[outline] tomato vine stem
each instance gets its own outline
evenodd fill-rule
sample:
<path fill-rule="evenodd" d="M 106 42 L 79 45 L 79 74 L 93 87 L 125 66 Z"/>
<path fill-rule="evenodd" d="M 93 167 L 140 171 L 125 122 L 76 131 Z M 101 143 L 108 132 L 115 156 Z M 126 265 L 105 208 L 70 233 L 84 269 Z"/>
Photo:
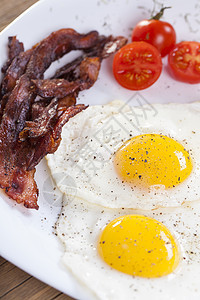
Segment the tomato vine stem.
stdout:
<path fill-rule="evenodd" d="M 163 15 L 165 10 L 170 8 L 172 7 L 162 7 L 164 8 L 160 8 L 162 9 L 154 16 L 149 19 L 152 20 L 152 19 L 155 20 L 160 20 L 160 19 Z"/>

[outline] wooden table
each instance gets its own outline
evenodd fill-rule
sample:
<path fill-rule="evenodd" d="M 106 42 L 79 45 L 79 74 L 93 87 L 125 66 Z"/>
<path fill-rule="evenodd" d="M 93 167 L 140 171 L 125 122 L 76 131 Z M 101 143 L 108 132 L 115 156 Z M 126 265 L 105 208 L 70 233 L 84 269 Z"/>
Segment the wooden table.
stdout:
<path fill-rule="evenodd" d="M 50 287 L 31 276 L 10 263 L 1 257 L 0 258 L 0 299 L 5 300 L 54 300 L 52 299 L 61 300 L 72 300 L 72 298 L 63 294 L 60 292 Z M 37 1 L 35 0 L 0 0 L 1 9 L 0 10 L 0 31 L 4 28 L 25 10 Z"/>

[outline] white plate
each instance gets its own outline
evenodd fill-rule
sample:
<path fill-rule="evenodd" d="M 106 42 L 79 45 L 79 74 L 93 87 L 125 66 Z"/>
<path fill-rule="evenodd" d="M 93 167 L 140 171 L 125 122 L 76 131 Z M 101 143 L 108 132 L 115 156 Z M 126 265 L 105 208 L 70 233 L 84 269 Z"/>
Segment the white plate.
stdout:
<path fill-rule="evenodd" d="M 50 175 L 45 162 L 43 160 L 37 168 L 36 179 L 40 190 L 39 203 L 39 211 L 29 210 L 17 204 L 1 193 L 0 210 L 0 255 L 27 272 L 61 291 L 79 299 L 92 299 L 88 291 L 79 285 L 60 263 L 60 258 L 62 254 L 62 247 L 56 237 L 52 234 L 53 228 L 60 210 L 60 199 L 56 200 L 52 192 L 47 190 Z M 15 35 L 22 41 L 27 49 L 53 31 L 65 27 L 71 27 L 82 33 L 95 29 L 102 34 L 124 35 L 130 37 L 132 27 L 141 19 L 148 18 L 153 9 L 160 10 L 160 5 L 157 1 L 141 0 L 90 0 L 86 1 L 76 0 L 42 0 L 30 8 L 7 27 L 0 35 L 0 67 L 5 62 L 7 50 L 6 46 L 8 36 Z M 112 57 L 103 62 L 99 78 L 94 87 L 80 95 L 80 103 L 93 104 L 105 103 L 117 98 L 126 101 L 135 95 L 152 103 L 159 102 L 163 103 L 172 102 L 188 102 L 200 100 L 199 95 L 200 85 L 190 85 L 175 81 L 168 74 L 165 66 L 160 78 L 153 86 L 141 92 L 137 93 L 123 89 L 116 83 L 112 76 Z M 198 0 L 192 0 L 185 2 L 180 0 L 172 1 L 163 1 L 164 6 L 172 6 L 172 8 L 165 11 L 164 19 L 172 23 L 176 29 L 178 41 L 185 40 L 200 40 L 199 19 L 200 4 Z M 73 53 L 60 60 L 60 64 L 72 58 L 75 54 Z M 54 63 L 47 74 L 54 71 L 58 64 Z M 166 65 L 166 58 L 163 63 Z"/>

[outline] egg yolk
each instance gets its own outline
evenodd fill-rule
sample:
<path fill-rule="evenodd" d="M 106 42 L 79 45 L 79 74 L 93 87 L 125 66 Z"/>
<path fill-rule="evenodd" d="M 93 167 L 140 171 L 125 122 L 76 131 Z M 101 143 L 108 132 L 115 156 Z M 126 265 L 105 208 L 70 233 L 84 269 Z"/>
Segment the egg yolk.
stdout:
<path fill-rule="evenodd" d="M 167 188 L 172 188 L 184 181 L 190 174 L 192 170 L 192 162 L 190 156 L 184 147 L 178 142 L 169 137 L 157 134 L 146 134 L 137 136 L 129 140 L 121 147 L 117 151 L 114 158 L 114 165 L 119 176 L 122 180 L 134 185 L 135 186 L 141 185 L 147 188 L 153 185 L 163 185 Z"/>
<path fill-rule="evenodd" d="M 174 238 L 168 229 L 161 223 L 151 218 L 140 215 L 127 215 L 118 218 L 109 223 L 102 232 L 98 244 L 98 250 L 100 255 L 105 262 L 113 268 L 127 274 L 148 278 L 153 278 L 163 276 L 169 274 L 174 271 L 178 264 L 180 259 L 178 247 Z"/>

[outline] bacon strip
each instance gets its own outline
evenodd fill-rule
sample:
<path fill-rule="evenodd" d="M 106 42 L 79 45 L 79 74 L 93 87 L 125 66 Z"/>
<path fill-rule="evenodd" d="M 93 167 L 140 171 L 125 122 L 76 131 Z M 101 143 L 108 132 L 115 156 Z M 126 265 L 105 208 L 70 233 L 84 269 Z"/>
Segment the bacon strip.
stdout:
<path fill-rule="evenodd" d="M 4 74 L 7 70 L 13 59 L 17 56 L 22 52 L 24 51 L 24 47 L 23 43 L 19 42 L 19 40 L 15 37 L 17 36 L 10 36 L 12 37 L 8 37 L 8 59 L 7 61 L 3 66 L 1 70 Z"/>
<path fill-rule="evenodd" d="M 2 82 L 1 93 L 3 95 L 10 92 L 14 87 L 17 81 L 24 72 L 31 78 L 42 78 L 44 73 L 48 68 L 52 62 L 56 60 L 72 50 L 85 50 L 89 49 L 94 46 L 98 39 L 98 32 L 92 31 L 87 34 L 78 34 L 75 30 L 71 29 L 61 29 L 57 31 L 52 33 L 38 44 L 36 44 L 33 48 L 21 53 L 15 57 L 8 69 L 4 77 Z"/>
<path fill-rule="evenodd" d="M 19 55 L 15 57 L 7 70 L 4 77 L 2 81 L 1 90 L 1 94 L 4 95 L 12 91 L 13 87 L 14 88 L 17 81 L 21 76 L 25 73 L 26 67 L 31 56 L 33 51 L 32 49 L 31 49 L 21 53 Z"/>
<path fill-rule="evenodd" d="M 30 77 L 35 79 L 37 78 L 41 78 L 46 70 L 52 62 L 60 58 L 65 54 L 66 54 L 72 50 L 81 50 L 88 49 L 94 46 L 98 39 L 98 32 L 92 31 L 87 34 L 83 35 L 78 33 L 72 29 L 61 29 L 53 33 L 45 39 L 38 44 L 35 48 L 34 52 L 28 64 L 26 72 Z"/>
<path fill-rule="evenodd" d="M 13 91 L 8 100 L 0 126 L 0 184 L 1 188 L 9 188 L 11 185 L 11 179 L 15 170 L 15 155 L 13 155 L 16 143 L 18 139 L 19 132 L 23 129 L 28 113 L 30 104 L 31 96 L 29 89 L 29 81 L 25 75 L 24 75 L 15 87 Z"/>
<path fill-rule="evenodd" d="M 32 81 L 36 89 L 36 94 L 44 98 L 55 98 L 53 97 L 59 98 L 63 98 L 73 93 L 78 90 L 79 90 L 80 86 L 80 83 L 78 82 L 69 82 L 68 80 L 62 79 L 49 79 L 43 80 L 37 79 Z"/>
<path fill-rule="evenodd" d="M 37 87 L 37 93 L 41 96 L 62 98 L 74 93 L 75 91 L 79 91 L 83 90 L 88 89 L 92 86 L 97 79 L 99 73 L 100 65 L 100 61 L 98 57 L 90 58 L 86 57 L 81 63 L 76 73 L 77 79 L 73 83 L 63 79 L 41 80 L 32 80 Z M 39 118 L 34 121 L 27 121 L 25 126 L 23 130 L 20 134 L 20 140 L 22 141 L 27 137 L 31 138 L 40 136 L 45 134 L 53 117 L 55 117 L 56 112 L 52 109 L 56 107 L 50 103 L 43 111 L 42 117 Z M 54 115 L 52 114 L 54 111 Z"/>
<path fill-rule="evenodd" d="M 38 209 L 37 199 L 38 197 L 38 191 L 36 183 L 34 179 L 35 167 L 47 153 L 54 153 L 60 144 L 62 127 L 72 117 L 88 107 L 82 104 L 76 105 L 76 98 L 79 92 L 92 86 L 97 79 L 99 72 L 102 59 L 108 56 L 121 46 L 126 43 L 126 39 L 119 37 L 118 38 L 99 36 L 98 32 L 92 31 L 86 34 L 80 34 L 72 29 L 61 29 L 53 33 L 32 48 L 24 52 L 23 45 L 14 37 L 10 38 L 9 43 L 9 58 L 7 64 L 4 69 L 5 74 L 2 81 L 0 95 L 1 95 L 0 104 L 0 187 L 4 190 L 6 194 L 12 198 L 18 203 L 23 203 L 25 207 L 30 208 Z M 53 79 L 43 79 L 44 73 L 51 63 L 65 54 L 75 49 L 83 50 L 84 54 L 58 71 Z"/>
<path fill-rule="evenodd" d="M 71 106 L 65 111 L 64 111 L 56 121 L 56 122 L 52 129 L 47 132 L 44 136 L 37 139 L 37 143 L 35 147 L 34 148 L 34 154 L 28 164 L 27 163 L 28 170 L 32 170 L 41 160 L 43 157 L 50 153 L 54 153 L 57 149 L 61 141 L 61 136 L 62 128 L 69 120 L 71 118 L 82 111 L 83 110 L 87 108 L 88 107 L 82 104 L 78 104 L 80 105 Z"/>
<path fill-rule="evenodd" d="M 20 132 L 19 137 L 20 141 L 24 141 L 26 137 L 38 137 L 43 135 L 47 133 L 49 129 L 52 129 L 53 124 L 52 124 L 54 120 L 57 116 L 57 110 L 58 102 L 56 98 L 54 98 L 54 100 L 50 102 L 50 103 L 43 111 L 42 115 L 38 118 L 33 121 L 26 121 L 26 124 L 23 130 L 23 131 Z"/>
<path fill-rule="evenodd" d="M 39 194 L 37 187 L 37 185 L 34 179 L 34 177 L 35 169 L 31 170 L 32 171 L 27 171 L 21 168 L 17 168 L 12 178 L 12 185 L 5 189 L 6 194 L 18 203 L 23 203 L 26 208 L 38 209 L 39 207 L 37 203 L 38 194 Z"/>

